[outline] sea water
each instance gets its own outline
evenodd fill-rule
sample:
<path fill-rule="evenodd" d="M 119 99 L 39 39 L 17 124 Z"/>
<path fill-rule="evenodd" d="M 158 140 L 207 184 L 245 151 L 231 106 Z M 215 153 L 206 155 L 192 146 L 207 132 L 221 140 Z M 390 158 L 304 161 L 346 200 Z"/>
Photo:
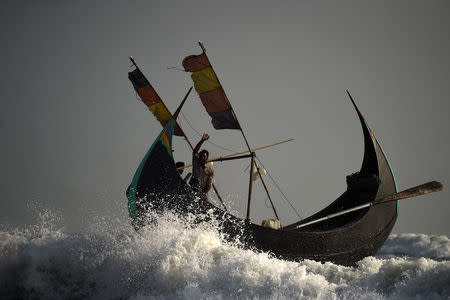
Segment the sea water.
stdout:
<path fill-rule="evenodd" d="M 158 223 L 136 234 L 127 221 L 99 221 L 84 233 L 68 233 L 54 216 L 45 212 L 39 225 L 22 228 L 1 228 L 0 233 L 0 299 L 78 299 L 82 298 L 99 299 L 305 299 L 450 299 L 450 239 L 446 236 L 415 234 L 392 234 L 376 257 L 362 259 L 355 268 L 307 260 L 298 262 L 280 260 L 267 253 L 243 249 L 238 242 L 225 242 L 214 223 L 192 225 L 189 221 L 169 214 L 158 217 Z"/>

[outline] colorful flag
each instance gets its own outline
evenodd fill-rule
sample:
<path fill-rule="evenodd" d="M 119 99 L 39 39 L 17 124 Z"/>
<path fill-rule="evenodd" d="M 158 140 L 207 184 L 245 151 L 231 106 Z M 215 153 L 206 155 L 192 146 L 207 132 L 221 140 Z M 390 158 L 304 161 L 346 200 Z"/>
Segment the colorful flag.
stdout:
<path fill-rule="evenodd" d="M 182 64 L 186 72 L 192 72 L 191 77 L 194 83 L 195 88 L 207 112 L 212 118 L 212 123 L 215 129 L 240 129 L 238 122 L 231 108 L 231 106 L 221 85 L 204 51 L 201 55 L 192 55 L 184 58 Z"/>
<path fill-rule="evenodd" d="M 172 116 L 168 109 L 162 100 L 146 78 L 138 68 L 133 71 L 128 73 L 128 77 L 142 101 L 147 105 L 149 109 L 160 123 L 164 127 Z M 177 123 L 175 129 L 174 134 L 178 136 L 185 136 L 182 130 Z"/>

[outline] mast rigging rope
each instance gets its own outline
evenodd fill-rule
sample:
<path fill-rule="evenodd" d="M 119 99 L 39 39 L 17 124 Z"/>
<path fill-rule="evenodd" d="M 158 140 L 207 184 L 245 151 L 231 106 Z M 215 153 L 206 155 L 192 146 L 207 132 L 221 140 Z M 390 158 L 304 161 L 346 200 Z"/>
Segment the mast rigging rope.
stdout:
<path fill-rule="evenodd" d="M 256 158 L 262 167 L 266 170 L 267 174 L 273 183 L 277 188 L 279 191 L 283 196 L 288 203 L 295 212 L 297 215 L 301 220 L 303 219 L 296 209 L 292 204 L 285 194 L 283 192 L 279 186 L 270 174 L 270 173 L 264 166 L 260 159 L 255 155 Z"/>
<path fill-rule="evenodd" d="M 200 133 L 191 125 L 186 117 L 182 111 L 180 111 L 180 115 L 181 114 L 183 118 L 189 126 L 197 135 L 201 137 L 203 135 Z M 208 140 L 206 142 L 210 144 L 214 145 L 214 146 L 226 151 L 233 152 L 237 152 L 237 151 L 226 148 L 212 142 Z"/>

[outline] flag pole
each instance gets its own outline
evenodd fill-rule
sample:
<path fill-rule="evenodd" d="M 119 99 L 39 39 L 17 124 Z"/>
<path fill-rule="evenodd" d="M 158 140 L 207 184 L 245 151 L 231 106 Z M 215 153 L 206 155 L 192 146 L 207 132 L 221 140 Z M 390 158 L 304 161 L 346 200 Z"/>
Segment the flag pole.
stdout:
<path fill-rule="evenodd" d="M 232 113 L 238 124 L 240 130 L 249 152 L 252 153 L 251 148 L 244 132 L 234 109 L 225 92 L 224 91 L 224 95 L 226 100 L 230 106 L 231 110 Z M 249 197 L 247 211 L 247 216 L 249 219 L 251 196 L 251 183 L 250 184 Z M 271 200 L 271 197 L 263 178 L 261 177 L 260 177 L 267 195 Z M 198 43 L 202 50 L 205 54 L 206 56 L 206 50 L 202 42 L 199 39 Z M 250 170 L 252 170 L 253 166 L 257 167 L 252 155 L 251 166 Z M 217 75 L 214 70 L 215 69 L 212 69 L 219 83 L 219 85 L 223 87 Z M 276 211 L 274 210 L 275 211 L 275 215 L 277 215 Z M 278 220 L 278 215 L 277 218 Z M 251 181 L 251 177 L 250 180 Z"/>

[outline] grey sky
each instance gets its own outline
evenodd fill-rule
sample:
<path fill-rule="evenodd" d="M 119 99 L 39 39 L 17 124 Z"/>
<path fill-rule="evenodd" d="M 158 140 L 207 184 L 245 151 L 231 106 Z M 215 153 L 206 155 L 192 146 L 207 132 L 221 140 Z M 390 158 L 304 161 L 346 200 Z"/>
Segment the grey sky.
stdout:
<path fill-rule="evenodd" d="M 345 88 L 352 93 L 390 161 L 400 190 L 431 180 L 440 180 L 444 185 L 444 192 L 401 201 L 395 232 L 409 232 L 450 234 L 448 215 L 450 209 L 448 185 L 450 161 L 449 122 L 450 104 L 450 22 L 448 15 L 450 4 L 444 1 L 137 1 L 132 3 L 124 1 L 38 1 L 30 2 L 3 1 L 1 11 L 1 40 L 0 57 L 3 68 L 0 93 L 3 108 L 0 113 L 1 159 L 1 181 L 0 224 L 18 225 L 33 223 L 37 211 L 47 209 L 60 213 L 69 230 L 82 230 L 98 217 L 127 219 L 125 191 L 139 162 L 161 128 L 146 107 L 137 100 L 127 77 L 130 54 L 134 57 L 170 109 L 174 110 L 191 84 L 188 74 L 167 67 L 180 66 L 184 56 L 201 53 L 196 41 L 201 39 L 253 147 L 293 137 L 295 142 L 256 153 L 304 218 L 326 206 L 345 190 L 345 176 L 360 169 L 363 153 L 362 134 L 358 119 L 345 94 Z M 245 169 L 249 162 L 216 163 L 216 184 L 239 215 L 244 216 L 248 181 Z M 212 142 L 236 151 L 245 149 L 238 131 L 214 131 L 197 95 L 193 93 L 182 112 L 197 131 L 210 133 Z M 255 222 L 272 215 L 258 182 L 252 217 Z M 278 193 L 272 188 L 284 224 L 297 219 Z M 175 142 L 176 158 L 190 162 L 189 150 L 181 139 Z M 194 144 L 199 138 L 181 116 L 180 122 Z M 229 153 L 208 144 L 212 156 Z"/>

